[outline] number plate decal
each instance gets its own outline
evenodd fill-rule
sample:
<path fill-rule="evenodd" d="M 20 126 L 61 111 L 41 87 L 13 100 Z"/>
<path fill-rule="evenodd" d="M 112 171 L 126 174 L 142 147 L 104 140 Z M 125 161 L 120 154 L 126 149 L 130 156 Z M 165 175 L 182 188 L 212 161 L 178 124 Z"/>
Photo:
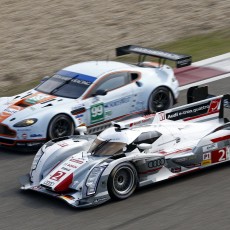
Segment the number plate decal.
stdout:
<path fill-rule="evenodd" d="M 99 122 L 104 120 L 104 104 L 102 103 L 98 104 L 97 104 L 90 107 L 90 111 L 91 121 L 92 124 L 95 123 Z"/>

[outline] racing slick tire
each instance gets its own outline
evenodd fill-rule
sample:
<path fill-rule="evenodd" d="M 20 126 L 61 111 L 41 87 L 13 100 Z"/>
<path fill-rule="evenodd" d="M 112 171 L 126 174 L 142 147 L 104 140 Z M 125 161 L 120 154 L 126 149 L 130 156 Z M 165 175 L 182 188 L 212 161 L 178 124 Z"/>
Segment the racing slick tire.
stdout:
<path fill-rule="evenodd" d="M 164 87 L 160 87 L 158 88 L 152 92 L 149 98 L 148 107 L 149 113 L 154 113 L 168 109 L 172 107 L 173 105 L 173 97 L 171 91 Z"/>
<path fill-rule="evenodd" d="M 130 163 L 126 162 L 127 163 L 122 163 L 116 166 L 112 171 L 109 176 L 108 181 L 108 191 L 111 198 L 111 199 L 116 200 L 122 200 L 127 198 L 132 195 L 132 194 L 135 190 L 137 186 L 138 179 L 137 178 L 137 172 L 134 166 Z"/>
<path fill-rule="evenodd" d="M 73 135 L 74 133 L 74 125 L 72 119 L 68 116 L 64 114 L 58 114 L 60 115 L 56 115 L 51 121 L 48 128 L 48 137 L 49 139 L 53 139 L 61 137 Z"/>

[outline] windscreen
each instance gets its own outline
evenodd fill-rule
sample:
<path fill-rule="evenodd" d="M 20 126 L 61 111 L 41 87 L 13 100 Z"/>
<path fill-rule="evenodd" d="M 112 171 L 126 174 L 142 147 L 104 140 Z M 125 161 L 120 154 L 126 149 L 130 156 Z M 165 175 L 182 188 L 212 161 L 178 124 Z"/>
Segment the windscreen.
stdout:
<path fill-rule="evenodd" d="M 108 155 L 108 156 L 116 154 L 120 154 L 123 153 L 123 149 L 126 145 L 126 143 L 118 142 L 113 142 L 109 140 L 101 141 L 103 140 L 96 139 L 95 140 L 92 144 L 88 152 L 92 154 L 92 155 L 99 156 Z"/>
<path fill-rule="evenodd" d="M 36 89 L 37 91 L 57 96 L 76 99 L 81 96 L 91 84 L 91 82 L 90 82 L 76 78 L 65 76 L 58 75 L 54 75 L 54 76 L 39 85 Z"/>

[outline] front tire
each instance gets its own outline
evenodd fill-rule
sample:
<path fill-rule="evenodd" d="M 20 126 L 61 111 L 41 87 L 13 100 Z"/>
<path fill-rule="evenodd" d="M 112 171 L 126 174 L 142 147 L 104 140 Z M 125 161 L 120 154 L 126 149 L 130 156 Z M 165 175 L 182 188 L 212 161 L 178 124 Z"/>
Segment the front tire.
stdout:
<path fill-rule="evenodd" d="M 61 138 L 59 137 L 69 136 L 74 134 L 74 125 L 72 119 L 68 116 L 64 114 L 60 114 L 56 116 L 51 120 L 51 121 L 49 125 L 48 132 L 48 138 L 50 139 Z"/>
<path fill-rule="evenodd" d="M 114 168 L 109 176 L 108 181 L 108 190 L 110 197 L 114 200 L 122 200 L 127 198 L 132 195 L 135 190 L 136 189 L 138 180 L 137 179 L 137 172 L 134 166 L 130 163 L 121 163 Z"/>
<path fill-rule="evenodd" d="M 148 104 L 149 113 L 155 113 L 161 111 L 166 110 L 172 107 L 173 105 L 173 98 L 172 94 L 167 88 L 163 87 L 160 87 L 155 90 L 154 90 L 150 96 Z"/>

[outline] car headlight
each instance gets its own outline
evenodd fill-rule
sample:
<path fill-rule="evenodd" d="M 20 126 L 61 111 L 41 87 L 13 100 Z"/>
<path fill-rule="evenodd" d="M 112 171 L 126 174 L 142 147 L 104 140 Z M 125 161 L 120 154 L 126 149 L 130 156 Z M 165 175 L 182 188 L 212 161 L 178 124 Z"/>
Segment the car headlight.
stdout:
<path fill-rule="evenodd" d="M 93 169 L 90 173 L 88 177 L 86 182 L 87 190 L 87 195 L 92 195 L 96 193 L 96 190 L 99 179 L 106 166 L 99 166 L 101 167 L 97 167 L 93 168 Z"/>
<path fill-rule="evenodd" d="M 26 119 L 19 122 L 12 126 L 17 127 L 25 127 L 30 126 L 36 123 L 38 119 L 34 118 L 29 118 L 31 119 Z"/>

